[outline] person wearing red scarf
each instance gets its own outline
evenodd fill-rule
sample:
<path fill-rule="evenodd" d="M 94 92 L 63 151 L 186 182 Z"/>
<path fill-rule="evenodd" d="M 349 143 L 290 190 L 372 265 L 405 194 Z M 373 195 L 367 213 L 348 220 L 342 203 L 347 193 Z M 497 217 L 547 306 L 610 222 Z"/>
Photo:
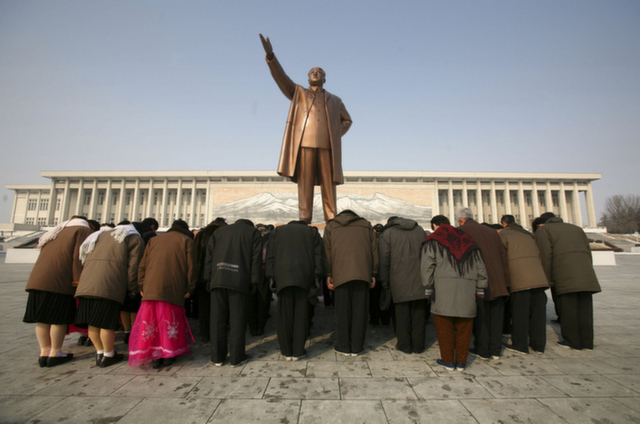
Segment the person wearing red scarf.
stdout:
<path fill-rule="evenodd" d="M 473 327 L 473 320 L 476 315 L 476 295 L 483 296 L 483 290 L 487 285 L 487 274 L 479 248 L 472 238 L 462 231 L 450 225 L 449 219 L 441 214 L 431 219 L 431 225 L 434 232 L 429 235 L 423 244 L 421 258 L 421 274 L 426 296 L 431 299 L 431 311 L 434 315 L 434 323 L 440 348 L 441 358 L 435 362 L 446 369 L 463 371 L 466 367 L 468 353 Z"/>

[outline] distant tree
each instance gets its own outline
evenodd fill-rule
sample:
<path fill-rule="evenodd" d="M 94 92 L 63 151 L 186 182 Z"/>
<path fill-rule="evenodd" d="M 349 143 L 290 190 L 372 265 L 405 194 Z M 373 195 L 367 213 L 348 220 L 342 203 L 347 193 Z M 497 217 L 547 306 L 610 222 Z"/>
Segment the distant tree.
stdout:
<path fill-rule="evenodd" d="M 605 205 L 605 210 L 600 222 L 600 226 L 606 226 L 609 233 L 622 234 L 631 234 L 640 231 L 640 195 L 630 195 L 626 196 L 620 195 L 615 195 L 607 198 Z"/>

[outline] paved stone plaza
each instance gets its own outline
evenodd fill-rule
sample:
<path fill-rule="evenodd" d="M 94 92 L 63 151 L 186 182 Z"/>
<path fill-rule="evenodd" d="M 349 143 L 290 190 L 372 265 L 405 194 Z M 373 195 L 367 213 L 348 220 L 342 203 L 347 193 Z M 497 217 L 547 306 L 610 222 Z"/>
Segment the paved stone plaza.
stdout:
<path fill-rule="evenodd" d="M 248 337 L 248 353 L 253 358 L 243 367 L 215 367 L 209 360 L 209 346 L 197 342 L 190 357 L 181 357 L 169 368 L 154 370 L 148 365 L 131 369 L 126 362 L 102 369 L 95 366 L 93 347 L 76 346 L 77 334 L 68 335 L 63 348 L 77 355 L 72 362 L 50 369 L 37 367 L 39 351 L 33 325 L 21 323 L 27 296 L 24 287 L 32 265 L 6 264 L 0 264 L 0 423 L 215 423 L 403 423 L 408 422 L 459 423 L 613 423 L 640 422 L 640 333 L 636 330 L 640 319 L 640 255 L 616 255 L 618 266 L 596 268 L 604 292 L 594 297 L 596 344 L 593 352 L 567 350 L 557 346 L 559 327 L 549 323 L 547 351 L 544 355 L 531 354 L 526 356 L 505 352 L 501 359 L 485 362 L 471 356 L 467 370 L 462 372 L 444 370 L 434 364 L 439 352 L 432 324 L 428 326 L 428 350 L 420 355 L 407 355 L 395 350 L 395 338 L 390 327 L 369 327 L 365 355 L 346 359 L 332 351 L 332 311 L 318 305 L 306 361 L 288 362 L 280 356 L 275 333 L 275 322 L 271 318 L 264 338 Z M 116 349 L 127 351 L 118 334 Z M 197 333 L 197 323 L 192 321 L 193 331 Z"/>

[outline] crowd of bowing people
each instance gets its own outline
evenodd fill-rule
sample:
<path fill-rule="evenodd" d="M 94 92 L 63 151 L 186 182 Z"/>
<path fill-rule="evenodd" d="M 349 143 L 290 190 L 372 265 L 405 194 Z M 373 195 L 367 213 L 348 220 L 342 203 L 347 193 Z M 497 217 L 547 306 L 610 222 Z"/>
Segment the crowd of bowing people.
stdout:
<path fill-rule="evenodd" d="M 189 355 L 194 338 L 188 319 L 198 320 L 199 341 L 210 346 L 213 365 L 239 367 L 251 358 L 245 352 L 247 328 L 251 336 L 263 336 L 272 304 L 276 300 L 276 332 L 282 358 L 291 362 L 305 358 L 315 308 L 320 298 L 334 313 L 333 349 L 341 356 L 358 356 L 364 352 L 367 326 L 392 326 L 397 339 L 396 349 L 408 355 L 423 353 L 427 348 L 425 333 L 431 315 L 441 353 L 435 365 L 447 370 L 465 371 L 469 353 L 484 361 L 498 360 L 505 350 L 524 355 L 545 353 L 547 341 L 547 291 L 550 287 L 556 316 L 550 323 L 560 326 L 561 339 L 556 343 L 563 348 L 593 350 L 593 294 L 601 291 L 592 263 L 588 241 L 582 229 L 548 212 L 532 221 L 532 233 L 518 224 L 512 215 L 504 215 L 497 225 L 476 222 L 471 208 L 463 208 L 457 211 L 453 225 L 446 215 L 433 216 L 427 232 L 415 220 L 394 216 L 375 226 L 352 210 L 344 210 L 326 224 L 323 232 L 301 220 L 274 227 L 240 219 L 230 224 L 220 217 L 195 232 L 179 218 L 163 233 L 155 219 L 106 225 L 77 215 L 46 232 L 37 242 L 40 253 L 27 282 L 28 298 L 23 322 L 34 324 L 40 350 L 39 367 L 53 367 L 73 360 L 73 354 L 62 350 L 65 335 L 78 331 L 78 343 L 95 347 L 95 366 L 104 368 L 128 359 L 129 367 L 151 363 L 154 369 L 171 366 L 179 355 Z M 116 332 L 121 332 L 125 352 L 115 351 Z"/>

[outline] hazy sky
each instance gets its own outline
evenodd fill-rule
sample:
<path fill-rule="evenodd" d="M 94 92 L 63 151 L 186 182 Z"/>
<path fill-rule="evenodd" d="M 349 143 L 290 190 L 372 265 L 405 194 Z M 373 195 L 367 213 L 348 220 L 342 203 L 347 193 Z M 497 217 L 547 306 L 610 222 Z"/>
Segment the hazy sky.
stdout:
<path fill-rule="evenodd" d="M 584 172 L 604 174 L 593 186 L 599 219 L 606 198 L 614 194 L 638 194 L 640 139 L 640 0 L 512 1 L 360 1 L 334 0 L 312 1 L 139 1 L 0 0 L 0 222 L 9 222 L 14 192 L 5 189 L 6 184 L 49 184 L 39 173 L 46 170 L 275 170 L 289 104 L 270 76 L 258 34 L 269 36 L 279 60 L 292 80 L 305 85 L 309 68 L 320 65 L 327 73 L 326 89 L 342 98 L 355 123 L 343 140 L 343 166 L 345 170 L 388 171 Z"/>

